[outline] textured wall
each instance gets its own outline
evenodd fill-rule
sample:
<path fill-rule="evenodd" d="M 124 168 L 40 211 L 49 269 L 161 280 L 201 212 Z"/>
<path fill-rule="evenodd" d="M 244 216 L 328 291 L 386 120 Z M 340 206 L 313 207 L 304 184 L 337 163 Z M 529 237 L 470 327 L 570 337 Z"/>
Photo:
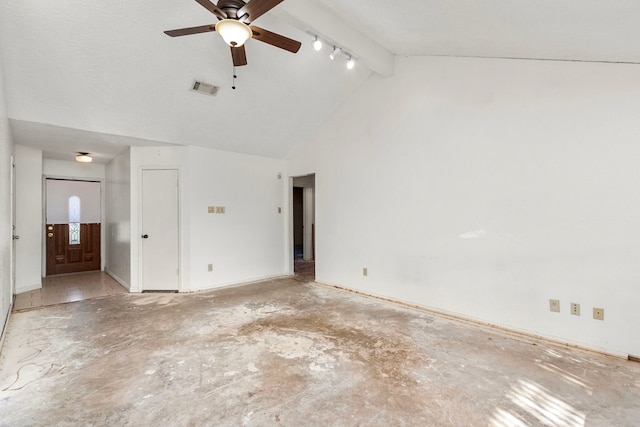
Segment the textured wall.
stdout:
<path fill-rule="evenodd" d="M 404 300 L 525 331 L 613 352 L 640 354 L 640 341 L 631 339 L 640 315 L 633 302 L 637 297 L 638 259 L 640 255 L 640 192 L 636 191 L 640 176 L 640 120 L 640 66 L 625 65 L 461 58 L 414 57 L 397 59 L 397 76 L 388 79 L 372 78 L 310 137 L 306 144 L 287 161 L 290 175 L 316 172 L 317 208 L 317 280 Z M 595 321 L 591 315 L 592 307 L 604 307 L 605 321 Z M 548 299 L 560 299 L 561 313 L 550 313 Z M 572 316 L 569 312 L 570 302 L 581 303 L 582 316 Z M 368 277 L 362 275 L 363 267 L 368 267 Z"/>
<path fill-rule="evenodd" d="M 115 278 L 124 286 L 129 288 L 131 284 L 131 260 L 130 256 L 131 250 L 131 191 L 130 187 L 131 177 L 130 150 L 128 149 L 120 154 L 109 163 L 106 168 L 106 182 L 105 197 L 106 213 L 105 217 L 106 229 L 106 251 L 105 270 Z"/>
<path fill-rule="evenodd" d="M 167 166 L 180 168 L 180 190 L 181 290 L 194 290 L 211 288 L 284 274 L 285 267 L 284 252 L 284 213 L 278 213 L 277 208 L 284 205 L 284 179 L 278 179 L 278 173 L 284 170 L 283 160 L 233 153 L 196 147 L 132 147 L 131 152 L 131 236 L 131 282 L 133 291 L 139 291 L 139 227 L 138 220 L 140 213 L 139 175 L 142 168 Z M 208 214 L 208 206 L 225 206 L 226 214 Z M 208 272 L 208 264 L 212 264 L 214 271 Z"/>

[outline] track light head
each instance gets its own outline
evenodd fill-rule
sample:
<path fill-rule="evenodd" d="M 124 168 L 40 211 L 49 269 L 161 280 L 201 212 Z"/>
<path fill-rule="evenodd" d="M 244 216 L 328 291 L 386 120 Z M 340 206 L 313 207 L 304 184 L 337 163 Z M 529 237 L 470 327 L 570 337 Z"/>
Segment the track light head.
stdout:
<path fill-rule="evenodd" d="M 339 47 L 335 47 L 334 45 L 334 49 L 332 52 L 329 56 L 331 60 L 335 60 L 336 57 L 340 54 L 341 50 L 341 48 Z"/>
<path fill-rule="evenodd" d="M 315 36 L 315 39 L 312 44 L 314 49 L 317 51 L 320 51 L 322 48 L 322 41 L 317 38 L 319 37 Z"/>
<path fill-rule="evenodd" d="M 347 69 L 351 70 L 352 69 L 354 68 L 355 64 L 355 62 L 353 58 L 349 54 L 348 60 L 346 64 Z"/>

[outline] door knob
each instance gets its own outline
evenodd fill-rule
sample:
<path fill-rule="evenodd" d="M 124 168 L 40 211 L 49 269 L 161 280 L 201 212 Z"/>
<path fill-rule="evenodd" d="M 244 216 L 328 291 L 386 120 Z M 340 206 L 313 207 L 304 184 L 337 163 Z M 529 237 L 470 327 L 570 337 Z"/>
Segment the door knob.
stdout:
<path fill-rule="evenodd" d="M 50 238 L 53 237 L 54 234 L 52 233 L 48 233 L 48 237 Z"/>
<path fill-rule="evenodd" d="M 142 238 L 147 239 L 148 238 L 148 234 L 145 234 L 141 236 Z"/>

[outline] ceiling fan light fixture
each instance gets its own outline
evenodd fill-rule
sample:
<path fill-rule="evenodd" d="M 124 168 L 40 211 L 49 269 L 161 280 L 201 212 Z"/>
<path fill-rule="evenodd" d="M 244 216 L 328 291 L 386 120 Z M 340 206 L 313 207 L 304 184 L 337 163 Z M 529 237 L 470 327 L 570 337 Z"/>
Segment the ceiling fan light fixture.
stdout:
<path fill-rule="evenodd" d="M 331 60 L 335 60 L 336 57 L 340 54 L 341 50 L 341 48 L 339 47 L 335 47 L 334 45 L 334 49 L 332 52 L 329 56 Z"/>
<path fill-rule="evenodd" d="M 246 41 L 252 37 L 252 31 L 246 24 L 234 19 L 224 19 L 217 22 L 215 26 L 215 29 L 229 46 L 234 47 L 241 47 Z"/>
<path fill-rule="evenodd" d="M 320 51 L 322 48 L 322 41 L 318 39 L 317 35 L 315 38 L 315 39 L 312 44 L 313 48 L 317 51 Z"/>
<path fill-rule="evenodd" d="M 79 152 L 76 156 L 75 158 L 77 162 L 89 163 L 92 162 L 92 156 L 88 153 L 83 152 Z"/>

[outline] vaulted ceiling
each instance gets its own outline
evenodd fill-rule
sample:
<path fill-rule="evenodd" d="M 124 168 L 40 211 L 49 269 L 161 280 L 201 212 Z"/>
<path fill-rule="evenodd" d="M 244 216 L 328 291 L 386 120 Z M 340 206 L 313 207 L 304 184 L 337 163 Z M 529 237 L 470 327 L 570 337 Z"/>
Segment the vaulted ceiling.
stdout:
<path fill-rule="evenodd" d="M 174 38 L 164 35 L 163 30 L 215 23 L 217 19 L 194 0 L 118 1 L 114 2 L 7 0 L 0 3 L 0 44 L 4 66 L 6 99 L 15 142 L 43 149 L 47 158 L 72 159 L 75 150 L 95 153 L 97 161 L 106 162 L 126 146 L 163 143 L 199 146 L 274 157 L 285 157 L 373 72 L 387 78 L 393 74 L 393 55 L 441 55 L 640 63 L 640 2 L 628 0 L 609 2 L 590 0 L 426 0 L 422 1 L 406 0 L 287 0 L 257 20 L 255 24 L 304 43 L 296 55 L 250 39 L 246 44 L 248 66 L 236 68 L 236 89 L 231 89 L 233 72 L 229 49 L 215 32 Z M 312 35 L 318 34 L 328 45 L 339 44 L 359 61 L 353 70 L 345 69 L 346 56 L 328 60 L 329 47 L 318 53 L 311 48 Z M 194 78 L 221 87 L 216 97 L 207 96 L 190 90 Z"/>

